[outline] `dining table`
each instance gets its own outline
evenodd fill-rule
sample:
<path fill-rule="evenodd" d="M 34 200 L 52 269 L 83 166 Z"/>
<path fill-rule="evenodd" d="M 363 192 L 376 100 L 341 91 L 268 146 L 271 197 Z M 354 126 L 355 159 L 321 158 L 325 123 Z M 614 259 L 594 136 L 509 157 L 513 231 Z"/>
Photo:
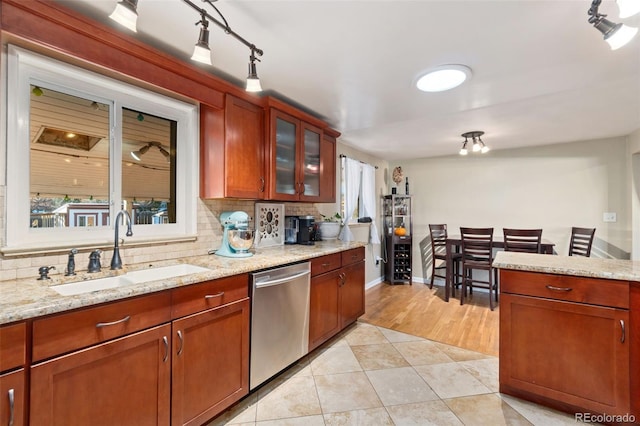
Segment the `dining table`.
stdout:
<path fill-rule="evenodd" d="M 454 253 L 460 253 L 462 239 L 460 235 L 449 235 L 446 240 L 446 246 L 445 251 L 446 258 L 445 301 L 448 302 L 454 285 L 452 281 L 453 277 L 453 259 Z M 548 240 L 542 239 L 541 242 L 541 254 L 554 254 L 554 249 L 555 243 Z M 504 235 L 494 235 L 492 243 L 492 249 L 504 249 Z"/>

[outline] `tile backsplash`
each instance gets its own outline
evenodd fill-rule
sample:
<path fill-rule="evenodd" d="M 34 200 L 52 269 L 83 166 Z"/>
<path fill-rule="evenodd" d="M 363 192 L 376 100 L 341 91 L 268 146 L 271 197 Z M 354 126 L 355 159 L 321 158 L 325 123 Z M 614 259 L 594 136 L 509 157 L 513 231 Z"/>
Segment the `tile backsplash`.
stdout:
<path fill-rule="evenodd" d="M 127 247 L 126 241 L 120 245 L 120 253 L 124 264 L 135 264 L 175 259 L 206 254 L 209 250 L 218 248 L 222 239 L 222 227 L 218 218 L 222 212 L 241 210 L 247 212 L 253 219 L 256 201 L 250 200 L 224 200 L 198 200 L 197 225 L 197 237 L 196 241 L 176 242 L 133 246 Z M 55 266 L 55 270 L 49 275 L 64 274 L 67 262 L 67 254 L 56 253 L 47 255 L 0 256 L 0 281 L 13 280 L 38 276 L 38 268 L 42 266 Z M 321 217 L 315 205 L 308 203 L 283 203 L 285 207 L 285 215 L 310 215 L 315 216 L 317 220 Z M 88 257 L 93 248 L 80 249 L 75 259 L 77 272 L 86 270 L 88 263 Z M 102 254 L 102 265 L 107 267 L 113 251 L 105 248 Z M 4 215 L 0 213 L 0 228 L 4 236 Z M 252 221 L 251 227 L 255 226 Z"/>

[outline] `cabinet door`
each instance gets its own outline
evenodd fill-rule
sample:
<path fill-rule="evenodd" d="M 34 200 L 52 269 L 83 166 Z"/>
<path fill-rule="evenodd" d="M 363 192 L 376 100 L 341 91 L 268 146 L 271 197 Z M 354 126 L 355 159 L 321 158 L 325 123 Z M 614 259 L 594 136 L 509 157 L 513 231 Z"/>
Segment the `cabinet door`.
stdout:
<path fill-rule="evenodd" d="M 307 123 L 301 122 L 302 140 L 302 146 L 299 151 L 301 155 L 298 162 L 300 165 L 298 179 L 298 191 L 300 195 L 300 200 L 307 201 L 320 201 L 321 175 L 321 152 L 322 130 Z"/>
<path fill-rule="evenodd" d="M 322 139 L 320 147 L 320 195 L 317 202 L 325 202 L 334 203 L 336 198 L 336 182 L 337 178 L 336 173 L 336 140 L 335 138 L 325 134 Z"/>
<path fill-rule="evenodd" d="M 357 320 L 358 317 L 365 313 L 365 262 L 362 261 L 343 268 L 342 267 L 343 279 L 343 283 L 340 288 L 340 307 L 341 329 Z"/>
<path fill-rule="evenodd" d="M 264 122 L 264 108 L 226 94 L 225 123 L 225 153 L 224 160 L 226 197 L 261 199 L 265 197 Z M 219 165 L 213 165 L 213 167 L 221 167 Z"/>
<path fill-rule="evenodd" d="M 171 368 L 169 343 L 170 325 L 163 325 L 47 361 L 31 367 L 30 425 L 121 425 L 168 425 L 170 420 L 170 374 Z"/>
<path fill-rule="evenodd" d="M 200 425 L 248 394 L 249 334 L 249 298 L 241 301 L 192 315 L 173 322 L 172 425 Z"/>
<path fill-rule="evenodd" d="M 311 279 L 310 296 L 309 348 L 310 351 L 318 346 L 340 331 L 341 327 L 340 317 L 339 296 L 339 287 L 342 281 L 342 270 L 338 269 L 327 273 L 316 276 Z"/>
<path fill-rule="evenodd" d="M 508 393 L 514 390 L 536 395 L 551 401 L 557 401 L 597 413 L 624 414 L 629 412 L 629 366 L 628 311 L 561 301 L 508 294 L 502 294 L 500 308 L 500 391 Z"/>
<path fill-rule="evenodd" d="M 271 142 L 271 165 L 272 169 L 270 183 L 270 191 L 269 198 L 279 200 L 299 200 L 299 188 L 298 167 L 297 162 L 299 158 L 298 150 L 300 149 L 299 137 L 300 123 L 298 119 L 274 109 L 271 109 Z"/>
<path fill-rule="evenodd" d="M 640 421 L 640 282 L 632 282 L 630 286 L 630 347 L 630 357 L 631 363 L 630 367 L 631 389 L 631 412 L 635 415 L 636 421 Z"/>
<path fill-rule="evenodd" d="M 25 373 L 24 368 L 10 373 L 0 375 L 0 425 L 7 425 L 20 426 L 25 425 Z"/>

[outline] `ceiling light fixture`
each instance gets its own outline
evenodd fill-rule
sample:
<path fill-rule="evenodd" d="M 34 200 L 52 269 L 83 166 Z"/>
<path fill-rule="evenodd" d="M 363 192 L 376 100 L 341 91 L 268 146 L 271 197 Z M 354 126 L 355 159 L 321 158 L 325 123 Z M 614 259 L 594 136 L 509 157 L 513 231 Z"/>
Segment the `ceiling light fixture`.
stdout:
<path fill-rule="evenodd" d="M 472 73 L 470 68 L 463 65 L 452 64 L 450 65 L 442 65 L 429 70 L 421 75 L 417 80 L 416 85 L 419 90 L 427 92 L 438 92 L 452 89 L 460 85 L 469 78 L 471 77 Z"/>
<path fill-rule="evenodd" d="M 463 135 L 460 135 L 466 139 L 463 141 L 463 145 L 459 153 L 461 155 L 467 155 L 468 153 L 467 146 L 469 137 L 472 142 L 472 151 L 475 152 L 486 153 L 490 150 L 485 144 L 480 137 L 485 133 L 482 131 L 472 131 L 461 134 Z"/>
<path fill-rule="evenodd" d="M 588 12 L 589 17 L 588 22 L 590 23 L 604 35 L 604 40 L 610 45 L 611 50 L 615 50 L 627 44 L 635 36 L 639 29 L 633 27 L 629 27 L 620 23 L 614 23 L 604 18 L 608 15 L 600 14 L 598 10 L 602 0 L 593 0 L 590 8 Z"/>
<path fill-rule="evenodd" d="M 640 13 L 640 1 L 636 0 L 617 0 L 617 4 L 619 9 L 619 17 L 622 19 L 630 17 L 636 14 Z"/>
<path fill-rule="evenodd" d="M 109 17 L 120 24 L 132 31 L 137 33 L 137 4 L 138 0 L 122 0 L 117 3 L 116 7 L 113 12 Z"/>
<path fill-rule="evenodd" d="M 249 66 L 248 64 L 249 69 L 248 76 L 246 82 L 246 92 L 258 92 L 262 91 L 261 83 L 257 74 L 257 70 L 256 66 L 255 61 L 261 61 L 254 55 L 254 49 L 252 49 L 251 52 Z"/>
<path fill-rule="evenodd" d="M 209 23 L 206 18 L 204 12 L 201 16 L 201 20 L 194 25 L 201 25 L 199 37 L 194 49 L 193 56 L 192 54 L 191 59 L 201 63 L 212 65 L 211 55 L 211 51 L 209 45 L 209 31 L 208 27 Z"/>
<path fill-rule="evenodd" d="M 249 79 L 256 80 L 251 82 L 247 81 L 247 91 L 262 91 L 261 87 L 257 78 L 257 74 L 255 62 L 257 59 L 256 55 L 263 56 L 263 51 L 232 30 L 222 14 L 213 3 L 217 0 L 202 0 L 214 9 L 221 19 L 221 21 L 212 16 L 204 9 L 198 6 L 190 0 L 181 0 L 201 15 L 201 20 L 197 23 L 202 25 L 197 43 L 191 58 L 192 60 L 212 65 L 210 51 L 208 43 L 209 34 L 208 23 L 212 22 L 246 46 L 251 50 L 249 69 Z M 110 17 L 131 30 L 136 32 L 137 8 L 137 4 L 138 0 L 121 0 L 117 5 Z"/>

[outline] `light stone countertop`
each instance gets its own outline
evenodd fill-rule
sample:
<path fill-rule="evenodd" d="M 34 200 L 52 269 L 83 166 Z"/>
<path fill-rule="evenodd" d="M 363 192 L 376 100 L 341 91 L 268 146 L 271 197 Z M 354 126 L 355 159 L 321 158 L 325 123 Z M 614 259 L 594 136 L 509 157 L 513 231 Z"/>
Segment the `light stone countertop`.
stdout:
<path fill-rule="evenodd" d="M 640 261 L 595 258 L 591 257 L 587 258 L 578 256 L 562 256 L 498 251 L 492 265 L 497 268 L 546 273 L 577 276 L 640 282 Z"/>
<path fill-rule="evenodd" d="M 360 242 L 344 242 L 335 239 L 332 241 L 320 241 L 311 246 L 297 245 L 285 245 L 257 249 L 252 257 L 244 258 L 229 258 L 213 255 L 201 255 L 170 261 L 155 262 L 142 265 L 126 265 L 122 271 L 109 271 L 108 266 L 104 267 L 100 273 L 88 274 L 84 271 L 79 271 L 77 276 L 68 279 L 60 275 L 52 275 L 49 281 L 37 281 L 37 270 L 32 279 L 26 279 L 0 282 L 0 325 L 18 321 L 141 295 L 228 276 L 255 271 L 301 261 L 366 245 Z M 58 284 L 101 278 L 126 273 L 126 271 L 179 264 L 186 263 L 212 269 L 210 271 L 167 279 L 102 290 L 71 296 L 62 296 L 49 287 Z"/>

